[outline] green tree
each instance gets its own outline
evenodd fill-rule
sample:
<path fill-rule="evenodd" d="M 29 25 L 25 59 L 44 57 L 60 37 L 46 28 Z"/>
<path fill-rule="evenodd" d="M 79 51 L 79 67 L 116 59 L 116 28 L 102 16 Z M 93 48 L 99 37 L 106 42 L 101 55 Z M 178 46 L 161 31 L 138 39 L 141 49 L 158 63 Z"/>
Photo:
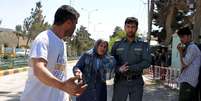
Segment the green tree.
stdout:
<path fill-rule="evenodd" d="M 193 26 L 192 25 L 192 18 L 193 14 L 188 13 L 191 12 L 187 2 L 186 0 L 154 0 L 155 8 L 154 7 L 153 20 L 153 24 L 159 28 L 163 30 L 158 30 L 158 37 L 160 41 L 167 45 L 170 43 L 172 35 L 175 31 L 177 29 L 185 25 Z M 153 34 L 157 31 L 154 30 L 152 34 Z M 162 34 L 164 35 L 159 35 Z"/>
<path fill-rule="evenodd" d="M 196 0 L 196 5 L 195 18 L 195 22 L 194 20 L 195 23 L 193 29 L 193 38 L 195 42 L 200 42 L 201 36 L 201 27 L 200 29 L 201 23 L 200 19 L 201 17 L 201 0 Z"/>
<path fill-rule="evenodd" d="M 186 25 L 190 26 L 193 30 L 193 39 L 195 42 L 199 42 L 200 41 L 199 38 L 201 38 L 201 30 L 200 28 L 201 24 L 200 20 L 201 14 L 201 0 L 154 0 L 155 6 L 154 14 L 153 19 L 154 25 L 155 25 L 162 29 L 163 30 L 158 30 L 158 33 L 154 33 L 157 31 L 153 31 L 153 34 L 159 34 L 157 35 L 164 34 L 166 35 L 160 35 L 164 37 L 165 37 L 165 43 L 167 43 L 169 39 L 170 40 L 172 35 L 175 31 L 177 29 Z M 161 39 L 164 39 L 162 38 L 158 37 Z"/>
<path fill-rule="evenodd" d="M 120 40 L 125 37 L 126 37 L 126 33 L 121 27 L 117 26 L 116 26 L 113 33 L 110 37 L 109 44 L 109 50 L 110 52 L 113 45 L 116 41 Z M 141 37 L 144 37 L 142 35 L 144 34 L 137 32 L 136 31 L 135 37 L 137 40 L 141 40 Z"/>
<path fill-rule="evenodd" d="M 115 41 L 119 40 L 124 37 L 126 36 L 126 35 L 122 28 L 118 26 L 116 26 L 113 33 L 110 37 L 109 44 L 109 50 L 111 50 L 112 46 L 115 42 Z"/>
<path fill-rule="evenodd" d="M 20 36 L 23 36 L 22 27 L 21 25 L 16 25 L 15 29 L 15 33 L 17 37 L 17 41 L 18 39 L 17 43 L 17 47 L 19 47 L 19 40 Z"/>
<path fill-rule="evenodd" d="M 34 8 L 31 9 L 31 15 L 28 17 L 24 19 L 23 29 L 23 33 L 27 36 L 28 39 L 26 45 L 28 46 L 29 41 L 34 39 L 37 35 L 38 34 L 42 31 L 45 30 L 51 26 L 47 23 L 49 22 L 44 22 L 45 18 L 46 17 L 42 15 L 42 7 L 41 2 L 36 2 L 36 6 L 34 10 Z"/>
<path fill-rule="evenodd" d="M 70 45 L 73 50 L 77 51 L 77 55 L 79 56 L 84 52 L 92 48 L 94 45 L 95 39 L 94 41 L 91 37 L 90 39 L 91 34 L 87 32 L 89 31 L 86 30 L 86 27 L 82 26 L 80 26 L 80 28 L 76 31 L 76 35 L 73 36 L 71 40 L 68 40 L 69 45 Z"/>
<path fill-rule="evenodd" d="M 115 37 L 116 36 L 118 32 L 122 32 L 123 31 L 121 27 L 120 26 L 116 26 L 113 33 L 111 37 Z"/>

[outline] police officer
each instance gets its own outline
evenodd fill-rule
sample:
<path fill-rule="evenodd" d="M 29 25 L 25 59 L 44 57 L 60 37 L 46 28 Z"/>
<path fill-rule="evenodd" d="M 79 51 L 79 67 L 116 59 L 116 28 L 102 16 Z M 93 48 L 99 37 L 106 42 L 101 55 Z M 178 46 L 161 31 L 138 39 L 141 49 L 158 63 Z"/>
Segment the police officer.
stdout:
<path fill-rule="evenodd" d="M 115 43 L 112 47 L 111 54 L 113 55 L 117 62 L 117 67 L 116 65 L 115 71 L 114 88 L 112 101 L 126 101 L 128 94 L 129 96 L 130 101 L 142 101 L 143 91 L 144 82 L 142 77 L 143 69 L 147 68 L 150 66 L 151 60 L 151 56 L 149 52 L 149 46 L 147 43 L 143 42 L 137 40 L 135 36 L 138 28 L 138 22 L 137 18 L 133 17 L 127 17 L 125 21 L 124 29 L 126 33 L 126 37 L 116 42 Z"/>

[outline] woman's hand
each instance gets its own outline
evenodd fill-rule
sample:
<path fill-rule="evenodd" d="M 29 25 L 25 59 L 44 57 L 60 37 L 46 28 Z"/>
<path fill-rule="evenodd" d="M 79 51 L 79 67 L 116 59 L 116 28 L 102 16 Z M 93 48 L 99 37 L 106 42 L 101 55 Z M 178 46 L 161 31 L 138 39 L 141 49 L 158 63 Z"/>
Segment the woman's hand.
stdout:
<path fill-rule="evenodd" d="M 75 70 L 75 74 L 74 72 L 75 76 L 76 76 L 80 78 L 81 80 L 82 78 L 82 71 L 81 73 L 80 69 L 76 68 Z"/>

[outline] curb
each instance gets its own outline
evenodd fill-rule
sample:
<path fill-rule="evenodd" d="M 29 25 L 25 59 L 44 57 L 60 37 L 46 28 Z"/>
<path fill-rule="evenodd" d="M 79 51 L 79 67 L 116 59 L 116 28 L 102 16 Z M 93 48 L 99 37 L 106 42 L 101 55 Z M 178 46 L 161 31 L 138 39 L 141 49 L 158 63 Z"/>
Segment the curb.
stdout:
<path fill-rule="evenodd" d="M 143 75 L 143 80 L 144 78 L 145 85 L 151 85 L 156 84 L 156 80 L 151 79 L 149 76 L 150 75 Z"/>
<path fill-rule="evenodd" d="M 67 63 L 71 63 L 79 61 L 77 60 L 69 60 L 71 61 L 67 61 Z"/>
<path fill-rule="evenodd" d="M 20 68 L 11 69 L 5 70 L 1 70 L 0 73 L 0 77 L 3 76 L 9 75 L 22 72 L 27 71 L 29 67 L 22 67 Z"/>
<path fill-rule="evenodd" d="M 26 71 L 30 68 L 27 66 L 28 67 L 23 67 L 12 69 L 4 70 L 0 70 L 0 77 L 4 76 L 18 73 Z M 72 61 L 68 61 L 68 63 L 78 62 L 76 61 L 78 60 L 70 60 Z"/>

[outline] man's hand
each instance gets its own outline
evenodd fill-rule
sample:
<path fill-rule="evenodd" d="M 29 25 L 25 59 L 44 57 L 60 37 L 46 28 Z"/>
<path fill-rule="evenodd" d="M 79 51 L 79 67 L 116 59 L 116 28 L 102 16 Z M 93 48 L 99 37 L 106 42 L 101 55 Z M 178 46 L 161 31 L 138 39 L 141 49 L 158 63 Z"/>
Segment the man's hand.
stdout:
<path fill-rule="evenodd" d="M 81 79 L 77 76 L 75 77 L 73 77 L 69 79 L 64 82 L 63 83 L 63 87 L 62 85 L 61 89 L 69 94 L 74 96 L 78 96 L 82 94 L 85 90 L 87 86 L 87 85 L 80 83 L 82 84 L 76 84 L 75 81 L 79 79 Z"/>
<path fill-rule="evenodd" d="M 181 74 L 183 72 L 185 68 L 183 66 L 181 69 Z"/>
<path fill-rule="evenodd" d="M 120 67 L 119 70 L 121 73 L 126 72 L 128 69 L 128 65 L 127 67 L 128 63 L 126 63 Z"/>
<path fill-rule="evenodd" d="M 185 47 L 181 45 L 183 44 L 181 43 L 180 42 L 177 46 L 177 48 L 179 52 L 180 56 L 181 68 L 181 72 L 183 72 L 187 66 L 184 62 L 183 59 L 184 51 Z"/>
<path fill-rule="evenodd" d="M 182 65 L 181 70 L 182 73 L 187 67 L 186 65 Z"/>
<path fill-rule="evenodd" d="M 76 90 L 78 90 L 76 96 L 80 96 L 86 89 L 88 85 L 87 84 L 83 84 L 83 83 L 84 82 L 80 83 L 77 85 L 78 89 Z"/>
<path fill-rule="evenodd" d="M 179 53 L 183 53 L 183 52 L 185 48 L 183 46 L 182 48 L 182 43 L 179 43 L 177 46 L 177 48 L 179 52 Z"/>

